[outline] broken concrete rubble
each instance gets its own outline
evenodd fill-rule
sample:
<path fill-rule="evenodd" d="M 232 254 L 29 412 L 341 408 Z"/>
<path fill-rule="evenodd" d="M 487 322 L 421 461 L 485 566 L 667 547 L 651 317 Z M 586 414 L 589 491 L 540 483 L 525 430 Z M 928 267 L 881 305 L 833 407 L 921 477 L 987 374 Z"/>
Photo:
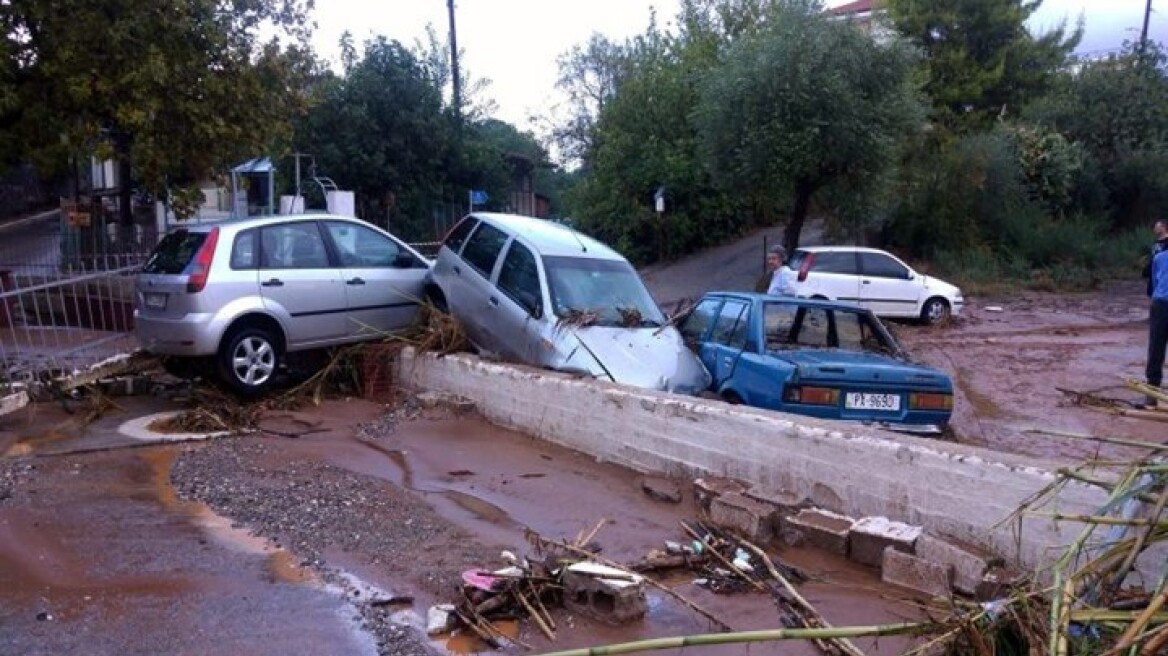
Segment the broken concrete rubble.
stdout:
<path fill-rule="evenodd" d="M 650 476 L 642 479 L 640 484 L 642 491 L 652 499 L 656 501 L 667 503 L 680 503 L 682 500 L 682 492 L 681 487 L 677 481 L 670 479 Z"/>
<path fill-rule="evenodd" d="M 455 612 L 455 606 L 452 604 L 439 604 L 428 609 L 427 616 L 427 635 L 432 637 L 444 634 L 449 632 L 454 628 Z"/>
<path fill-rule="evenodd" d="M 851 559 L 862 564 L 879 567 L 883 564 L 885 547 L 891 547 L 905 553 L 913 554 L 915 544 L 923 531 L 922 527 L 914 526 L 877 516 L 862 518 L 852 526 L 849 538 L 849 555 Z"/>
<path fill-rule="evenodd" d="M 724 494 L 733 493 L 744 493 L 747 489 L 747 485 L 736 480 L 728 478 L 712 477 L 701 477 L 694 480 L 693 484 L 696 502 L 702 510 L 709 512 L 712 500 Z"/>
<path fill-rule="evenodd" d="M 882 566 L 882 579 L 886 582 L 930 595 L 947 597 L 950 593 L 952 567 L 939 564 L 902 552 L 891 545 L 885 548 Z"/>
<path fill-rule="evenodd" d="M 916 554 L 920 557 L 942 565 L 950 565 L 953 569 L 953 586 L 956 591 L 966 595 L 975 596 L 982 584 L 987 571 L 994 560 L 988 550 L 952 539 L 945 539 L 926 533 L 916 541 Z"/>
<path fill-rule="evenodd" d="M 850 531 L 855 522 L 853 518 L 828 511 L 819 509 L 804 509 L 794 516 L 784 520 L 783 524 L 784 528 L 792 528 L 800 531 L 808 544 L 832 553 L 847 556 Z"/>
<path fill-rule="evenodd" d="M 709 514 L 712 522 L 724 528 L 734 531 L 755 542 L 764 543 L 770 540 L 774 534 L 774 510 L 769 506 L 753 500 L 740 493 L 732 492 L 713 498 L 710 505 Z"/>
<path fill-rule="evenodd" d="M 641 619 L 647 611 L 647 601 L 643 577 L 629 574 L 621 570 L 592 562 L 580 562 L 567 567 L 562 576 L 565 606 L 571 610 L 604 623 L 618 625 Z"/>
<path fill-rule="evenodd" d="M 14 412 L 26 406 L 29 402 L 29 397 L 26 391 L 18 390 L 0 397 L 0 416 Z"/>
<path fill-rule="evenodd" d="M 788 491 L 768 492 L 750 488 L 743 493 L 750 499 L 767 505 L 774 509 L 778 517 L 783 517 L 793 515 L 806 508 L 811 507 L 811 502 L 805 497 Z"/>

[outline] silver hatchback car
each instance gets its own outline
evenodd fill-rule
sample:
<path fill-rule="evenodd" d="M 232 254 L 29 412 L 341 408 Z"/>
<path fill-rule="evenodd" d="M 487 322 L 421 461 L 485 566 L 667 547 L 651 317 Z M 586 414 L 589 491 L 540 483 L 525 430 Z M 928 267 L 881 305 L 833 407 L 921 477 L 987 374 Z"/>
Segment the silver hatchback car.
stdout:
<path fill-rule="evenodd" d="M 463 325 L 470 340 L 478 349 L 512 361 L 588 375 L 640 387 L 686 393 L 700 393 L 710 384 L 710 375 L 658 307 L 637 272 L 624 257 L 598 241 L 551 221 L 505 214 L 477 213 L 465 217 L 445 238 L 433 267 L 427 293 L 439 307 L 445 306 Z"/>
<path fill-rule="evenodd" d="M 143 349 L 174 362 L 212 361 L 219 376 L 238 393 L 254 396 L 270 387 L 286 353 L 371 339 L 408 327 L 416 317 L 430 263 L 415 251 L 385 231 L 357 219 L 323 214 L 252 218 L 179 228 L 165 235 L 136 279 L 135 333 Z"/>

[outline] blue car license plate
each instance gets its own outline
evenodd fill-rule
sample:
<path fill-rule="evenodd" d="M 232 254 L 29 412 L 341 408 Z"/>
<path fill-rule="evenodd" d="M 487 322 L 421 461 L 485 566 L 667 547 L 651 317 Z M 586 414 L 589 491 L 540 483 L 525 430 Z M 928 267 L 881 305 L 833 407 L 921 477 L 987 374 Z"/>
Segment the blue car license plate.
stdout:
<path fill-rule="evenodd" d="M 848 409 L 867 410 L 886 411 L 896 411 L 900 410 L 900 395 L 896 394 L 864 393 L 847 393 L 845 399 L 845 407 Z"/>

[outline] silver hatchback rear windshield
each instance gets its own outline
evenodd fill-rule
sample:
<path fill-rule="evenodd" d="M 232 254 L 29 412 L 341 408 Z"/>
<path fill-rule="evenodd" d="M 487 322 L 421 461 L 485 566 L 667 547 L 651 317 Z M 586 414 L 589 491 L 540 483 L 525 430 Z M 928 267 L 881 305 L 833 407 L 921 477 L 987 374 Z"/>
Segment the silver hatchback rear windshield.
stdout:
<path fill-rule="evenodd" d="M 207 234 L 203 232 L 191 232 L 187 230 L 177 230 L 166 235 L 154 250 L 143 268 L 143 273 L 154 274 L 169 274 L 176 275 L 182 273 L 205 241 Z"/>

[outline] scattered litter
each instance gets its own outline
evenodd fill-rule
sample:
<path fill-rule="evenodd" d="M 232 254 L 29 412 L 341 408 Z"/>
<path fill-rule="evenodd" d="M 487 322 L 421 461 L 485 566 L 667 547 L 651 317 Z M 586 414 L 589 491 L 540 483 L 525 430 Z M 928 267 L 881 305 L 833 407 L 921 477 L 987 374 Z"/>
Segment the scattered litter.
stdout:
<path fill-rule="evenodd" d="M 983 309 L 988 312 L 993 312 L 997 313 L 1004 312 L 1004 308 L 1002 306 L 998 306 L 987 306 Z"/>
<path fill-rule="evenodd" d="M 469 570 L 462 573 L 462 578 L 465 585 L 489 592 L 493 591 L 499 583 L 499 578 L 486 571 L 480 570 Z"/>
<path fill-rule="evenodd" d="M 427 614 L 427 635 L 432 637 L 450 632 L 454 625 L 455 613 L 455 606 L 452 604 L 440 604 L 429 608 Z"/>

